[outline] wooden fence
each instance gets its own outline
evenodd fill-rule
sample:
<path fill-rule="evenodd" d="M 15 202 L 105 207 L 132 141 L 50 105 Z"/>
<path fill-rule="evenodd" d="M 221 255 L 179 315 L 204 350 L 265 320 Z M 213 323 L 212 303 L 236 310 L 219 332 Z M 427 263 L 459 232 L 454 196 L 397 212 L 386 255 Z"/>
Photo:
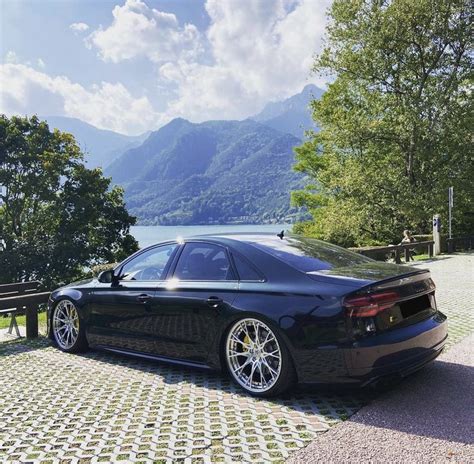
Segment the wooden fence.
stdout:
<path fill-rule="evenodd" d="M 380 246 L 357 248 L 349 248 L 353 251 L 378 260 L 385 260 L 390 257 L 393 257 L 395 262 L 399 264 L 402 262 L 401 257 L 404 256 L 405 261 L 409 263 L 412 250 L 420 250 L 427 251 L 429 258 L 433 256 L 434 241 L 424 241 L 422 242 L 415 242 L 403 244 L 386 246 Z"/>

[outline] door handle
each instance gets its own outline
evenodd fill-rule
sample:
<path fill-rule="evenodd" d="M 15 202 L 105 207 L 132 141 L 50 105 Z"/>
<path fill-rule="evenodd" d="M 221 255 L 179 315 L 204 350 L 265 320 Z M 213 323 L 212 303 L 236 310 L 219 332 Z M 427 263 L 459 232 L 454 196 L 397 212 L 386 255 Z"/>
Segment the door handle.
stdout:
<path fill-rule="evenodd" d="M 214 308 L 218 307 L 223 301 L 224 300 L 218 297 L 212 296 L 206 300 L 208 304 L 208 305 Z"/>
<path fill-rule="evenodd" d="M 149 302 L 152 298 L 152 296 L 146 294 L 142 294 L 137 297 L 137 301 L 141 303 L 145 303 Z"/>

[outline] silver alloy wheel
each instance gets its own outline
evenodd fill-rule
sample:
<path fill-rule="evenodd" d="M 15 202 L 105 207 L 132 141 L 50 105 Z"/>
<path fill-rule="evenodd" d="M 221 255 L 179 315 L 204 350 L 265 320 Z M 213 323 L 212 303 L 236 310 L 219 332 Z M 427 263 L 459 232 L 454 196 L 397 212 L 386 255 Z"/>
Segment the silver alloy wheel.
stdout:
<path fill-rule="evenodd" d="M 248 318 L 238 321 L 231 329 L 227 337 L 226 346 L 226 355 L 227 363 L 233 376 L 238 383 L 247 390 L 257 393 L 265 392 L 272 388 L 280 377 L 282 361 L 281 350 L 277 338 L 269 327 L 258 319 Z"/>
<path fill-rule="evenodd" d="M 61 300 L 55 308 L 53 316 L 53 333 L 56 341 L 62 349 L 69 349 L 74 346 L 79 335 L 79 318 L 77 310 L 74 304 L 68 300 Z"/>

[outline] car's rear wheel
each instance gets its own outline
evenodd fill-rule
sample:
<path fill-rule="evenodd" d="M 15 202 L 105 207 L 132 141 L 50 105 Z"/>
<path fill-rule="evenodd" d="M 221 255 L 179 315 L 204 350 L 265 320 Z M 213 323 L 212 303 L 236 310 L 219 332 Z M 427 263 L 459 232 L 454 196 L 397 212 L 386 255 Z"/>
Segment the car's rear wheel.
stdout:
<path fill-rule="evenodd" d="M 266 397 L 277 395 L 285 391 L 294 383 L 295 377 L 293 364 L 289 353 L 284 343 L 270 327 L 261 320 L 254 318 L 245 318 L 236 322 L 231 326 L 226 338 L 225 355 L 228 368 L 234 381 L 249 393 L 255 396 Z"/>
<path fill-rule="evenodd" d="M 54 309 L 52 317 L 52 331 L 54 340 L 59 348 L 66 352 L 78 352 L 86 350 L 88 346 L 85 335 L 85 331 L 76 306 L 70 299 L 63 299 L 57 303 Z"/>

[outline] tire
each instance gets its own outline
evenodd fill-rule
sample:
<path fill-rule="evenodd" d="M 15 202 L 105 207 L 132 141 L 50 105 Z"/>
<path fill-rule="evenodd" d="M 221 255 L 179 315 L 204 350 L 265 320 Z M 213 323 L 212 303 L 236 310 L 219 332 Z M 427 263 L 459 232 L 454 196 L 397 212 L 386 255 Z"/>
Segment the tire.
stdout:
<path fill-rule="evenodd" d="M 72 353 L 84 352 L 88 349 L 88 345 L 85 333 L 84 323 L 81 319 L 77 308 L 74 302 L 69 299 L 62 299 L 54 307 L 51 319 L 51 323 L 52 337 L 54 342 L 59 349 L 65 352 Z"/>
<path fill-rule="evenodd" d="M 252 396 L 261 397 L 271 397 L 284 393 L 296 382 L 296 376 L 294 366 L 288 349 L 277 331 L 261 320 L 255 317 L 241 318 L 232 324 L 225 337 L 224 354 L 227 368 L 234 382 Z"/>

